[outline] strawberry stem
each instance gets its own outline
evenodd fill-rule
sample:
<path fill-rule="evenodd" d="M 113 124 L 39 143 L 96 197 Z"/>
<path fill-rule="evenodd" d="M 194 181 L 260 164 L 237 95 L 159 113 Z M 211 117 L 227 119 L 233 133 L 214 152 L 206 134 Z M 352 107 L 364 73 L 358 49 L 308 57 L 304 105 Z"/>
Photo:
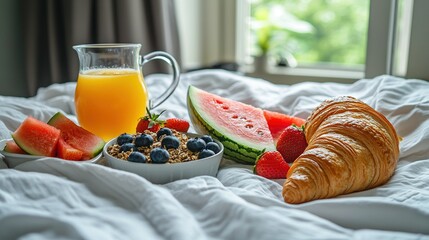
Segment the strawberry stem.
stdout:
<path fill-rule="evenodd" d="M 148 128 L 150 128 L 154 126 L 156 124 L 164 124 L 164 121 L 158 119 L 165 111 L 166 110 L 162 110 L 159 114 L 155 114 L 151 113 L 148 107 L 146 107 L 147 115 L 143 117 L 139 118 L 141 119 L 149 121 Z"/>

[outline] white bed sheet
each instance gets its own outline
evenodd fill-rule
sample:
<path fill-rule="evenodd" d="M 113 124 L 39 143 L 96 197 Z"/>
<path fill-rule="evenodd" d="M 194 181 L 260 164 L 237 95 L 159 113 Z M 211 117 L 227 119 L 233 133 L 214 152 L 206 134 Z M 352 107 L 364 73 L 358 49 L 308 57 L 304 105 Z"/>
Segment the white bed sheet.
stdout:
<path fill-rule="evenodd" d="M 15 169 L 10 169 L 0 160 L 0 206 L 0 239 L 228 239 L 429 239 L 429 83 L 425 81 L 382 76 L 372 79 L 363 79 L 353 84 L 321 83 L 308 82 L 289 86 L 272 84 L 260 79 L 255 79 L 220 70 L 207 70 L 183 74 L 179 86 L 175 92 L 159 109 L 166 109 L 166 116 L 176 116 L 189 119 L 186 108 L 186 90 L 190 84 L 215 94 L 263 108 L 306 118 L 317 105 L 327 98 L 340 95 L 349 95 L 359 98 L 385 115 L 393 124 L 403 139 L 400 145 L 400 159 L 394 175 L 390 181 L 384 185 L 373 189 L 329 199 L 318 200 L 303 204 L 293 205 L 284 203 L 281 194 L 283 180 L 272 181 L 252 174 L 252 167 L 224 160 L 216 178 L 203 176 L 162 185 L 154 185 L 139 176 L 94 164 L 82 164 L 60 160 L 46 159 L 20 165 Z M 46 122 L 56 111 L 62 111 L 75 120 L 73 106 L 74 83 L 53 85 L 39 90 L 36 96 L 28 99 L 0 96 L 0 139 L 8 138 L 28 114 Z M 154 95 L 169 82 L 168 75 L 152 75 L 146 78 L 150 93 Z"/>

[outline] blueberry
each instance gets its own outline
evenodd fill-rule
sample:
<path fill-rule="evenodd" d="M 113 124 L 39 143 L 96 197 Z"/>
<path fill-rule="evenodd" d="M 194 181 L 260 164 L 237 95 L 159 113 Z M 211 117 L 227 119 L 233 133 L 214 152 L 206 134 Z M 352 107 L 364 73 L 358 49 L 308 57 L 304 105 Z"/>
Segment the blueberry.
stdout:
<path fill-rule="evenodd" d="M 209 142 L 208 144 L 207 142 L 206 149 L 211 150 L 216 154 L 219 152 L 220 152 L 221 149 L 219 145 L 215 142 Z"/>
<path fill-rule="evenodd" d="M 188 140 L 186 145 L 188 149 L 189 150 L 193 152 L 199 152 L 205 148 L 206 146 L 206 144 L 204 140 L 200 138 L 192 138 Z"/>
<path fill-rule="evenodd" d="M 161 144 L 161 146 L 167 149 L 173 148 L 176 149 L 179 147 L 180 143 L 179 139 L 177 137 L 173 136 L 166 136 L 162 139 Z"/>
<path fill-rule="evenodd" d="M 198 159 L 206 158 L 212 156 L 216 154 L 211 150 L 205 149 L 201 151 L 198 155 Z"/>
<path fill-rule="evenodd" d="M 157 136 L 158 140 L 162 137 L 160 136 L 166 135 L 168 136 L 173 134 L 171 130 L 168 128 L 162 128 L 157 132 Z"/>
<path fill-rule="evenodd" d="M 152 145 L 154 141 L 151 135 L 147 134 L 143 134 L 137 137 L 136 136 L 135 142 L 135 146 L 138 147 L 148 147 Z"/>
<path fill-rule="evenodd" d="M 206 144 L 210 142 L 213 142 L 213 140 L 211 136 L 209 135 L 204 135 L 200 138 L 205 141 Z"/>
<path fill-rule="evenodd" d="M 125 143 L 120 147 L 119 152 L 125 152 L 133 150 L 133 151 L 137 151 L 137 150 L 136 146 L 132 143 Z"/>
<path fill-rule="evenodd" d="M 153 163 L 166 163 L 168 160 L 170 156 L 168 151 L 166 149 L 160 148 L 159 147 L 157 148 L 152 149 L 150 153 L 150 157 Z"/>
<path fill-rule="evenodd" d="M 118 136 L 117 140 L 117 144 L 121 146 L 122 145 L 126 143 L 131 143 L 133 139 L 133 137 L 129 134 L 124 133 L 119 136 Z"/>
<path fill-rule="evenodd" d="M 146 162 L 146 158 L 145 155 L 140 152 L 133 152 L 128 156 L 127 160 L 131 162 L 144 163 Z"/>

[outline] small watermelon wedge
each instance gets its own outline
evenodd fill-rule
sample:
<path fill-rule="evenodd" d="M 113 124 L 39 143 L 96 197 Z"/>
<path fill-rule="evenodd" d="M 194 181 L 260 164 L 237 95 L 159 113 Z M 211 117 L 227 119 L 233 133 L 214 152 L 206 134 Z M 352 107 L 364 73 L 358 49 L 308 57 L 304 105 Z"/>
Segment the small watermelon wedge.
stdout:
<path fill-rule="evenodd" d="M 74 148 L 83 152 L 82 159 L 83 160 L 91 159 L 100 153 L 105 144 L 104 140 L 92 133 L 77 125 L 63 114 L 61 112 L 57 112 L 48 122 L 48 124 L 60 130 L 61 132 L 61 136 L 67 144 Z"/>
<path fill-rule="evenodd" d="M 56 155 L 57 143 L 60 137 L 60 130 L 30 116 L 25 119 L 12 135 L 12 137 L 17 145 L 26 152 L 32 155 L 46 156 L 53 157 Z"/>
<path fill-rule="evenodd" d="M 266 110 L 263 110 L 264 116 L 267 122 L 272 136 L 275 142 L 277 142 L 277 140 L 280 136 L 284 129 L 285 129 L 291 125 L 295 125 L 299 127 L 300 127 L 305 123 L 305 119 L 299 118 L 300 117 L 295 117 L 280 113 Z"/>
<path fill-rule="evenodd" d="M 20 154 L 28 154 L 23 150 L 16 144 L 14 140 L 10 140 L 5 143 L 4 151 L 6 152 Z"/>
<path fill-rule="evenodd" d="M 199 133 L 204 134 L 209 134 L 218 139 L 224 146 L 224 154 L 237 161 L 248 164 L 254 164 L 257 158 L 264 150 L 268 151 L 275 150 L 274 142 L 262 110 L 246 104 L 221 97 L 204 91 L 193 86 L 189 86 L 188 90 L 187 99 L 188 111 L 195 130 Z"/>
<path fill-rule="evenodd" d="M 60 137 L 59 141 L 58 142 L 57 153 L 57 157 L 67 160 L 79 161 L 82 160 L 83 152 L 73 147 L 66 143 L 64 139 Z"/>

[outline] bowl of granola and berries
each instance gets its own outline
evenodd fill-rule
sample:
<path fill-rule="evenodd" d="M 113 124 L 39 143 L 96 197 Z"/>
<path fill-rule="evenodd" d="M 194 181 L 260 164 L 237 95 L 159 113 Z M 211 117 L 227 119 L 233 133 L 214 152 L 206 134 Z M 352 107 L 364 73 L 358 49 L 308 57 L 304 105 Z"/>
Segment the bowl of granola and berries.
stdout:
<path fill-rule="evenodd" d="M 179 128 L 182 131 L 177 131 L 175 126 L 168 124 L 160 124 L 160 128 L 147 127 L 143 129 L 138 129 L 137 134 L 132 134 L 124 133 L 111 140 L 104 147 L 103 154 L 111 168 L 127 171 L 139 175 L 156 184 L 163 184 L 177 180 L 190 178 L 203 175 L 216 176 L 223 155 L 224 147 L 220 142 L 208 135 L 203 135 L 188 133 Z"/>

